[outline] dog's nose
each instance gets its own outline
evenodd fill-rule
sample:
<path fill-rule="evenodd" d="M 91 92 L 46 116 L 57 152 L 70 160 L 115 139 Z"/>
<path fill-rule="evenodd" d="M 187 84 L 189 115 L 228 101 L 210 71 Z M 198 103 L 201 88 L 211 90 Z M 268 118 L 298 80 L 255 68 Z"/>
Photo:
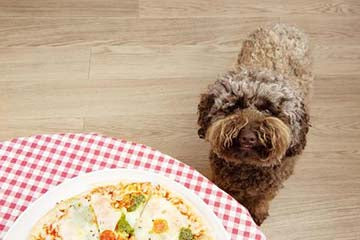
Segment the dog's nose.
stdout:
<path fill-rule="evenodd" d="M 248 129 L 245 129 L 240 132 L 239 141 L 240 139 L 240 144 L 250 145 L 252 146 L 256 144 L 257 140 L 257 138 L 254 132 Z"/>

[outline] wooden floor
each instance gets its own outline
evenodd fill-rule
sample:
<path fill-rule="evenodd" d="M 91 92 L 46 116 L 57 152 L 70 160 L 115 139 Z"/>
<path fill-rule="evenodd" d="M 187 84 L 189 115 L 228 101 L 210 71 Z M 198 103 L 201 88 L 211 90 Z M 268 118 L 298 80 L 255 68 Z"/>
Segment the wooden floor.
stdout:
<path fill-rule="evenodd" d="M 225 72 L 231 65 L 245 36 L 260 25 L 279 22 L 295 24 L 309 34 L 313 44 L 314 70 L 316 74 L 315 91 L 312 108 L 312 128 L 309 135 L 307 148 L 297 166 L 296 171 L 271 206 L 271 216 L 262 227 L 269 239 L 285 240 L 294 239 L 320 240 L 339 239 L 360 239 L 360 13 L 360 2 L 356 0 L 134 0 L 33 0 L 0 0 L 0 140 L 42 133 L 73 132 L 97 132 L 146 144 L 158 149 L 194 167 L 205 175 L 209 177 L 209 166 L 207 161 L 208 145 L 197 138 L 196 114 L 199 95 L 221 73 Z"/>

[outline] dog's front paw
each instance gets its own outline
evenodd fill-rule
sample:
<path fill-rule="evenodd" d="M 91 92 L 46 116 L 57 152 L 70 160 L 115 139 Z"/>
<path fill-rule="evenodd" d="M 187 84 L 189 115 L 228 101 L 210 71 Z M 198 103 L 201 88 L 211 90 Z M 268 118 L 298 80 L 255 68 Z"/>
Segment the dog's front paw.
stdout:
<path fill-rule="evenodd" d="M 260 226 L 269 215 L 268 212 L 258 212 L 260 213 L 256 213 L 252 214 L 253 219 L 258 226 Z"/>
<path fill-rule="evenodd" d="M 268 211 L 269 207 L 269 203 L 264 200 L 258 202 L 249 208 L 250 213 L 254 220 L 256 224 L 260 226 L 269 215 Z"/>

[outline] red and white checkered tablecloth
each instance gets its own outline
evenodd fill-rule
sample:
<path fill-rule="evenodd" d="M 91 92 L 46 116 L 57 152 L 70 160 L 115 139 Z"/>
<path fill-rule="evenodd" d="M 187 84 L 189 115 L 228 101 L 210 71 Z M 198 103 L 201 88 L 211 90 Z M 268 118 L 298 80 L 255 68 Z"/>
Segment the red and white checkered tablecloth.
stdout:
<path fill-rule="evenodd" d="M 111 168 L 122 168 L 141 169 L 161 174 L 175 180 L 194 192 L 215 212 L 233 239 L 251 239 L 262 240 L 266 238 L 253 221 L 245 208 L 238 204 L 235 200 L 212 183 L 198 172 L 185 164 L 146 146 L 95 134 L 56 134 L 54 135 L 41 135 L 25 138 L 19 138 L 0 143 L 0 239 L 3 239 L 6 232 L 11 226 L 19 215 L 26 209 L 29 204 L 38 198 L 53 186 L 57 185 L 65 180 L 87 172 Z"/>

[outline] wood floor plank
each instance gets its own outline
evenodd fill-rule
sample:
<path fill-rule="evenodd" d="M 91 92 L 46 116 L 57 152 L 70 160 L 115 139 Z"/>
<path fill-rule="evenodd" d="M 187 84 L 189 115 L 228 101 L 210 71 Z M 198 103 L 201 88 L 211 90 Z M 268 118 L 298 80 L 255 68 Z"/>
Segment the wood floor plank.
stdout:
<path fill-rule="evenodd" d="M 97 116 L 100 112 L 104 117 L 112 115 L 115 112 L 125 112 L 130 115 L 142 113 L 155 113 L 162 114 L 174 111 L 178 113 L 188 113 L 190 109 L 195 111 L 195 104 L 199 95 L 199 91 L 203 86 L 202 79 L 180 79 L 151 81 L 151 83 L 141 82 L 133 84 L 137 80 L 131 79 L 113 82 L 103 81 L 92 83 L 91 82 L 78 84 L 74 86 L 71 81 L 53 82 L 40 82 L 34 83 L 25 89 L 19 88 L 16 86 L 9 86 L 7 91 L 10 98 L 4 103 L 7 105 L 6 110 L 7 117 L 11 117 L 30 118 L 34 115 L 38 117 L 66 117 Z M 189 85 L 194 81 L 198 83 Z M 4 85 L 0 83 L 0 88 Z"/>
<path fill-rule="evenodd" d="M 312 130 L 314 130 L 313 135 L 323 135 L 332 138 L 341 137 L 345 138 L 345 137 L 349 138 L 351 137 L 355 138 L 360 135 L 360 115 L 357 111 L 356 115 L 351 118 L 348 116 L 341 114 L 337 115 L 333 114 L 325 114 L 320 116 L 317 114 L 313 114 L 311 120 L 312 118 L 312 123 L 313 127 Z M 338 143 L 335 141 L 336 145 Z M 360 144 L 357 145 L 360 147 Z M 360 111 L 360 107 L 358 110 Z"/>
<path fill-rule="evenodd" d="M 190 0 L 175 0 L 171 1 L 163 0 L 153 1 L 143 0 L 139 0 L 139 13 L 140 17 L 149 18 L 156 18 L 160 17 L 164 18 L 177 17 L 183 17 L 206 16 L 221 16 L 224 9 L 224 0 L 200 0 L 196 1 Z"/>
<path fill-rule="evenodd" d="M 283 6 L 281 0 L 256 0 L 252 1 L 240 0 L 224 0 L 224 10 L 223 14 L 226 16 L 250 17 L 253 16 L 277 16 L 279 17 L 284 14 L 286 10 Z"/>
<path fill-rule="evenodd" d="M 287 11 L 283 13 L 288 15 L 309 16 L 314 16 L 314 15 L 323 17 L 340 16 L 359 16 L 360 12 L 360 5 L 359 1 L 355 0 L 321 0 L 317 1 L 309 0 L 293 0 L 289 1 L 285 0 L 281 0 L 283 7 Z"/>
<path fill-rule="evenodd" d="M 61 81 L 65 79 L 80 80 L 84 80 L 88 78 L 90 52 L 90 48 L 84 47 L 67 47 L 63 48 L 14 48 L 10 49 L 4 48 L 0 48 L 0 82 L 9 82 L 10 85 L 20 81 L 28 82 L 29 84 L 33 81 Z"/>
<path fill-rule="evenodd" d="M 176 0 L 170 1 L 162 0 L 152 1 L 140 0 L 139 6 L 140 17 L 146 17 L 155 18 L 160 17 L 164 18 L 177 17 L 197 17 L 201 16 L 224 17 L 243 17 L 266 16 L 291 16 L 295 15 L 302 16 L 314 16 L 314 15 L 323 17 L 344 16 L 359 16 L 360 10 L 360 5 L 358 0 L 321 0 L 317 1 L 307 0 L 294 0 L 290 1 L 286 0 L 257 0 L 253 1 L 241 0 L 212 0 L 208 1 L 204 0 L 195 1 L 191 0 Z"/>
<path fill-rule="evenodd" d="M 300 236 L 305 239 L 356 239 L 359 234 L 358 229 L 354 220 L 358 218 L 360 212 L 358 208 L 360 196 L 360 188 L 354 189 L 354 186 L 360 184 L 360 179 L 356 173 L 360 170 L 360 165 L 356 163 L 360 156 L 359 152 L 355 153 L 324 151 L 316 153 L 310 153 L 306 151 L 298 162 L 295 173 L 285 184 L 285 188 L 281 190 L 279 194 L 272 203 L 269 221 L 265 222 L 263 229 L 269 238 L 284 239 L 296 239 Z M 284 236 L 280 233 L 285 227 L 289 232 Z M 352 178 L 348 177 L 351 174 Z"/>
<path fill-rule="evenodd" d="M 319 86 L 315 89 L 311 107 L 311 121 L 312 127 L 310 131 L 311 135 L 308 142 L 311 151 L 337 151 L 335 150 L 349 151 L 360 148 L 360 143 L 358 139 L 360 135 L 360 122 L 358 121 L 360 110 L 360 98 L 358 92 L 351 94 L 347 94 L 348 90 L 342 90 L 351 88 L 351 85 L 342 84 L 344 86 L 335 85 L 332 92 L 325 92 L 321 90 L 317 94 L 316 89 L 319 89 L 327 84 L 326 80 L 321 83 L 316 83 L 315 86 Z M 338 96 L 336 89 L 339 89 L 340 94 Z M 355 90 L 357 87 L 358 83 L 355 83 Z"/>
<path fill-rule="evenodd" d="M 229 69 L 235 61 L 238 50 L 238 48 L 192 46 L 157 46 L 141 47 L 126 46 L 124 47 L 101 47 L 93 48 L 91 66 L 90 79 L 110 79 L 114 80 L 119 79 L 161 79 L 170 78 L 169 81 L 173 78 L 184 78 L 195 79 L 200 78 L 215 79 L 217 75 Z"/>
<path fill-rule="evenodd" d="M 358 46 L 359 44 L 358 40 L 360 37 L 360 19 L 357 15 L 353 17 L 340 17 L 336 16 L 332 17 L 325 17 L 319 16 L 314 14 L 310 17 L 294 15 L 283 16 L 280 18 L 280 22 L 296 26 L 301 29 L 309 35 L 312 43 L 323 46 L 330 45 L 353 45 Z"/>
<path fill-rule="evenodd" d="M 335 45 L 331 44 L 327 45 L 323 45 L 319 43 L 314 42 L 313 45 L 313 68 L 314 73 L 318 76 L 329 77 L 345 75 L 356 75 L 360 74 L 360 46 L 358 45 L 351 46 L 345 45 Z M 319 89 L 322 90 L 322 88 Z"/>
<path fill-rule="evenodd" d="M 359 189 L 354 189 L 354 185 L 360 184 L 360 179 L 356 173 L 360 170 L 360 165 L 356 162 L 360 157 L 360 152 L 349 149 L 336 150 L 333 146 L 329 145 L 330 142 L 335 142 L 337 146 L 346 146 L 351 140 L 346 136 L 331 139 L 327 136 L 314 140 L 314 131 L 311 131 L 309 137 L 310 141 L 306 150 L 299 160 L 294 175 L 285 183 L 285 187 L 272 203 L 270 217 L 263 227 L 269 238 L 286 239 L 296 239 L 300 236 L 307 239 L 356 239 L 359 233 L 353 219 L 358 219 L 359 213 L 359 209 L 355 207 L 359 205 L 360 192 Z M 285 236 L 280 234 L 283 228 L 289 229 L 289 233 Z M 339 225 L 340 220 L 347 230 L 345 234 Z M 322 129 L 323 132 L 332 133 L 332 129 Z M 322 141 L 324 143 L 322 149 L 318 149 Z M 354 177 L 348 178 L 349 174 Z M 358 149 L 358 147 L 354 147 L 351 149 Z M 341 144 L 339 144 L 339 139 L 341 139 Z"/>
<path fill-rule="evenodd" d="M 0 25 L 2 32 L 0 39 L 0 47 L 15 47 L 88 45 L 94 46 L 101 45 L 105 46 L 110 45 L 196 45 L 200 44 L 211 45 L 239 46 L 242 40 L 258 27 L 273 22 L 279 22 L 278 17 L 255 17 L 243 18 L 239 17 L 213 18 L 202 17 L 198 18 L 173 18 L 167 19 L 155 18 L 149 19 L 125 18 L 1 18 Z M 325 46 L 334 44 L 349 45 L 358 45 L 358 39 L 360 35 L 360 22 L 358 17 L 336 17 L 324 19 L 320 17 L 302 18 L 294 16 L 281 18 L 282 22 L 297 25 L 310 35 L 312 41 L 316 44 Z"/>
<path fill-rule="evenodd" d="M 21 137 L 35 135 L 40 133 L 44 133 L 50 134 L 55 133 L 78 132 L 83 132 L 83 122 L 84 122 L 82 118 L 73 118 L 69 117 L 65 118 L 38 118 L 34 117 L 30 119 L 12 118 L 6 118 L 0 118 L 0 141 L 3 141 L 18 137 Z"/>
<path fill-rule="evenodd" d="M 3 29 L 3 35 L 0 39 L 0 46 L 6 47 L 23 46 L 55 46 L 89 44 L 93 45 L 146 44 L 204 44 L 239 45 L 241 41 L 254 29 L 261 25 L 271 22 L 278 22 L 277 18 L 268 18 L 200 18 L 166 19 L 125 19 L 117 18 L 95 19 L 97 18 L 56 19 L 50 18 L 45 20 L 41 18 L 2 18 L 0 24 L 0 28 Z M 318 44 L 329 44 L 341 41 L 344 45 L 349 44 L 357 44 L 356 37 L 360 35 L 358 18 L 347 18 L 345 19 L 333 18 L 326 31 L 321 29 L 327 29 L 323 26 L 329 21 L 325 21 L 321 18 L 310 19 L 312 20 L 288 18 L 281 21 L 285 22 L 294 23 L 304 29 Z M 42 27 L 35 32 L 35 30 L 40 23 Z"/>
<path fill-rule="evenodd" d="M 66 95 L 56 95 L 52 96 L 47 93 L 52 92 L 57 92 L 57 89 L 61 89 L 64 82 L 71 83 L 77 82 L 79 84 L 87 82 L 89 71 L 90 48 L 81 48 L 68 47 L 64 48 L 24 48 L 0 49 L 0 117 L 8 120 L 13 119 L 16 123 L 15 125 L 5 124 L 11 128 L 18 124 L 22 116 L 28 119 L 48 118 L 53 119 L 56 114 L 50 114 L 57 111 L 57 107 L 56 102 L 62 102 L 70 104 Z M 50 113 L 48 114 L 41 114 L 42 111 Z M 72 117 L 66 114 L 66 117 Z"/>
<path fill-rule="evenodd" d="M 358 74 L 350 75 L 340 74 L 332 75 L 334 76 L 325 75 L 326 73 L 322 75 L 317 74 L 314 83 L 314 94 L 316 94 L 319 100 L 323 95 L 328 96 L 332 95 L 340 98 L 345 95 L 352 94 L 358 94 L 360 91 L 360 87 Z M 325 69 L 326 65 L 321 66 Z M 352 113 L 351 111 L 347 113 Z"/>
<path fill-rule="evenodd" d="M 2 0 L 0 3 L 0 17 L 136 17 L 138 14 L 138 1 L 136 0 L 79 0 L 75 1 L 67 0 L 37 0 L 33 1 L 21 0 Z"/>

